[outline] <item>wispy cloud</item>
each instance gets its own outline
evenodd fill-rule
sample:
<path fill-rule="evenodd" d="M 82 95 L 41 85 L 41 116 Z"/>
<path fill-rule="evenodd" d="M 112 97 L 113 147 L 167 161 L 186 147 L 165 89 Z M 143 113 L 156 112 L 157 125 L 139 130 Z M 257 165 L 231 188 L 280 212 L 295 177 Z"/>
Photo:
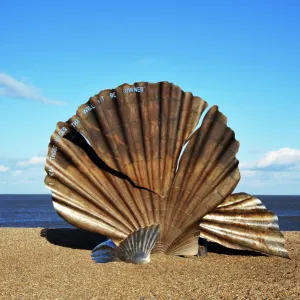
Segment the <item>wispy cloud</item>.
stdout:
<path fill-rule="evenodd" d="M 16 170 L 12 172 L 13 177 L 14 176 L 17 176 L 23 173 L 23 170 Z"/>
<path fill-rule="evenodd" d="M 287 188 L 291 186 L 300 186 L 300 150 L 286 147 L 278 150 L 268 152 L 259 159 L 253 162 L 244 162 L 239 165 L 242 179 L 239 187 L 244 186 L 248 188 L 253 189 L 252 193 L 257 190 L 264 191 L 269 188 L 269 190 L 279 186 Z"/>
<path fill-rule="evenodd" d="M 0 172 L 5 172 L 9 170 L 9 167 L 3 166 L 5 165 L 0 164 Z"/>
<path fill-rule="evenodd" d="M 239 167 L 243 170 L 262 171 L 271 171 L 290 170 L 292 171 L 299 167 L 300 169 L 300 150 L 286 147 L 278 150 L 271 151 L 267 153 L 260 159 L 254 162 L 249 162 L 241 163 Z"/>
<path fill-rule="evenodd" d="M 19 98 L 39 101 L 44 103 L 46 104 L 59 105 L 63 105 L 66 103 L 62 102 L 48 99 L 48 98 L 42 95 L 41 89 L 18 80 L 6 74 L 2 73 L 0 73 L 0 96 L 4 96 L 12 98 Z"/>
<path fill-rule="evenodd" d="M 25 161 L 21 161 L 17 162 L 17 166 L 24 167 L 32 165 L 40 165 L 45 164 L 46 160 L 46 159 L 47 158 L 43 157 L 36 156 L 31 158 L 30 159 Z"/>

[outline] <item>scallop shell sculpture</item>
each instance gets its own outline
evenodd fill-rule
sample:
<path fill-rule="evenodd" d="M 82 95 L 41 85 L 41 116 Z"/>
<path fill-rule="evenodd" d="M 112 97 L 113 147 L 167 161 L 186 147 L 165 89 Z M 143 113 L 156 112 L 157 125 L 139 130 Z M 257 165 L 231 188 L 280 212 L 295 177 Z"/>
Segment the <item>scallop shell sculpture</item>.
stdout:
<path fill-rule="evenodd" d="M 278 227 L 278 218 L 264 207 L 259 199 L 247 194 L 232 194 L 240 179 L 237 156 L 239 145 L 232 130 L 227 125 L 227 118 L 219 111 L 217 106 L 212 106 L 205 115 L 199 128 L 195 129 L 204 111 L 208 106 L 207 102 L 191 93 L 182 91 L 178 86 L 168 82 L 151 83 L 139 82 L 132 85 L 124 84 L 112 90 L 105 90 L 90 98 L 88 102 L 80 106 L 75 115 L 65 122 L 59 122 L 49 144 L 45 169 L 47 173 L 45 184 L 52 192 L 53 204 L 58 214 L 69 223 L 77 227 L 107 236 L 111 239 L 97 246 L 92 253 L 92 258 L 97 262 L 121 261 L 141 264 L 150 262 L 150 253 L 161 252 L 174 255 L 196 255 L 198 251 L 198 238 L 202 237 L 231 248 L 257 251 L 264 254 L 289 257 L 284 247 L 284 238 Z"/>

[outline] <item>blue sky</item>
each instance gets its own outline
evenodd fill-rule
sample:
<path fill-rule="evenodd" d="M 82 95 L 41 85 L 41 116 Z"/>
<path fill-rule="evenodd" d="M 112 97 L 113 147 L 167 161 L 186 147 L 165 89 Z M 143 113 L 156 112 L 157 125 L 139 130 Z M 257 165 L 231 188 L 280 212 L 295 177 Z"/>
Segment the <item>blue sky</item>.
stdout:
<path fill-rule="evenodd" d="M 0 146 L 0 193 L 50 193 L 44 186 L 44 163 L 50 136 L 53 132 L 58 121 L 65 121 L 76 112 L 77 107 L 85 102 L 93 95 L 103 89 L 115 87 L 125 82 L 148 81 L 153 82 L 165 80 L 177 84 L 184 90 L 204 98 L 211 106 L 216 104 L 227 117 L 229 126 L 233 128 L 241 144 L 238 156 L 240 163 L 242 178 L 236 190 L 256 194 L 300 194 L 300 38 L 299 1 L 179 1 L 118 1 L 12 1 L 1 2 L 0 19 L 0 122 L 2 128 Z"/>

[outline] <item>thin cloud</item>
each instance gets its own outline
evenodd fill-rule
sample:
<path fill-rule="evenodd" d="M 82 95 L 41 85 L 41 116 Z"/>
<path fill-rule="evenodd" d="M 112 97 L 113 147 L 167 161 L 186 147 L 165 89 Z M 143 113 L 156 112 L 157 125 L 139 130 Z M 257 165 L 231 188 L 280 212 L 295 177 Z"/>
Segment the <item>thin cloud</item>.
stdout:
<path fill-rule="evenodd" d="M 17 80 L 14 78 L 6 74 L 2 73 L 0 73 L 0 96 L 4 96 L 12 98 L 17 98 L 34 100 L 42 102 L 46 104 L 58 105 L 60 106 L 66 104 L 63 102 L 48 99 L 42 95 L 41 90 L 33 86 Z"/>
<path fill-rule="evenodd" d="M 9 167 L 7 167 L 1 164 L 0 167 L 0 172 L 5 172 L 9 170 Z"/>
<path fill-rule="evenodd" d="M 267 171 L 294 170 L 300 167 L 300 150 L 286 147 L 278 150 L 268 152 L 260 159 L 254 162 L 249 162 L 251 163 L 246 162 L 239 165 L 242 170 L 250 170 L 254 171 L 256 170 L 263 171 Z"/>
<path fill-rule="evenodd" d="M 40 157 L 36 156 L 29 159 L 30 160 L 23 161 L 19 161 L 17 164 L 17 166 L 24 167 L 32 165 L 40 165 L 45 164 L 46 160 L 46 158 L 44 157 Z"/>
<path fill-rule="evenodd" d="M 23 173 L 23 170 L 16 170 L 12 172 L 13 177 L 14 176 L 17 176 Z"/>
<path fill-rule="evenodd" d="M 241 182 L 238 186 L 249 188 L 252 194 L 255 194 L 253 189 L 259 189 L 260 191 L 277 187 L 282 186 L 286 187 L 298 185 L 300 184 L 300 150 L 286 147 L 278 150 L 268 152 L 259 159 L 253 162 L 244 162 L 239 165 L 241 173 Z"/>

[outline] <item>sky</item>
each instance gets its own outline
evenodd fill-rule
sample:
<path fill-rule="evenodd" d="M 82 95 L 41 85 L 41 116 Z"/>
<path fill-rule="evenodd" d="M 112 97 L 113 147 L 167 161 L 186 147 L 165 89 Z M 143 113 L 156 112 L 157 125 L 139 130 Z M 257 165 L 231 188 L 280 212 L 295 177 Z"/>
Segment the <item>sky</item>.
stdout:
<path fill-rule="evenodd" d="M 227 117 L 229 126 L 233 129 L 240 144 L 238 156 L 242 178 L 235 191 L 256 194 L 300 195 L 300 26 L 300 1 L 255 1 L 104 1 L 17 1 L 11 0 L 1 2 L 0 19 L 0 123 L 2 130 L 0 136 L 0 194 L 51 193 L 44 187 L 44 167 L 48 144 L 57 122 L 66 120 L 76 112 L 77 108 L 100 90 L 114 88 L 123 83 L 169 81 L 206 100 L 210 107 L 216 104 Z"/>

